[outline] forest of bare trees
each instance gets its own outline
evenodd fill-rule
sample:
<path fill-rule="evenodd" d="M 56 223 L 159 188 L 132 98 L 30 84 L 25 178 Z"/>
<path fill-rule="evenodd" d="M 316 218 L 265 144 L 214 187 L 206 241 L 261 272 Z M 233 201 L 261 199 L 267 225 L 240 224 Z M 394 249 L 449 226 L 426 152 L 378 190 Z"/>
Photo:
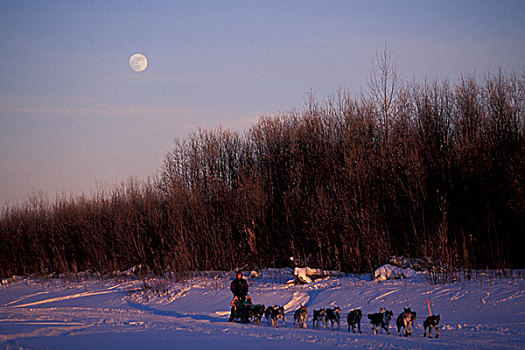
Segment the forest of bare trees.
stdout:
<path fill-rule="evenodd" d="M 289 265 L 291 256 L 316 267 L 363 273 L 371 271 L 394 255 L 431 259 L 455 268 L 525 268 L 525 138 L 525 77 L 498 72 L 481 78 L 463 76 L 455 83 L 441 82 L 403 83 L 388 70 L 384 74 L 379 70 L 372 75 L 369 92 L 354 96 L 341 90 L 321 102 L 308 96 L 305 107 L 272 117 L 263 117 L 244 133 L 222 129 L 198 130 L 178 142 L 166 156 L 160 175 L 147 182 L 130 181 L 113 190 L 101 191 L 95 195 L 47 200 L 36 196 L 25 203 L 4 208 L 1 214 L 0 233 L 0 275 L 60 272 L 123 270 L 142 263 L 155 272 L 218 269 L 229 270 L 243 265 L 251 268 Z M 378 69 L 392 63 L 389 56 L 378 57 Z"/>

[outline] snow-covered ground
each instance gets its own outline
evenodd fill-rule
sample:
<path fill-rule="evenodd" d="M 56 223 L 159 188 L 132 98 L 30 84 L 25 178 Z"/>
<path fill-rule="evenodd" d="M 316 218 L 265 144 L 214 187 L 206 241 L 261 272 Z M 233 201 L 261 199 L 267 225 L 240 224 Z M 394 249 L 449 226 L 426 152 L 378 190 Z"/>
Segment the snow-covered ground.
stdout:
<path fill-rule="evenodd" d="M 292 277 L 292 270 L 262 270 L 258 279 L 249 279 L 250 291 L 254 303 L 284 305 L 286 312 L 286 326 L 276 329 L 267 325 L 265 319 L 261 326 L 228 322 L 231 294 L 228 287 L 232 276 L 226 273 L 216 272 L 203 273 L 182 282 L 170 282 L 161 278 L 144 280 L 129 277 L 108 279 L 84 278 L 61 278 L 46 280 L 24 279 L 9 282 L 0 287 L 0 349 L 226 349 L 318 349 L 339 347 L 346 348 L 416 348 L 525 349 L 525 285 L 523 277 L 497 278 L 479 273 L 475 280 L 433 285 L 427 282 L 422 272 L 402 280 L 373 281 L 365 277 L 331 277 L 304 285 L 286 285 L 286 281 Z M 379 311 L 382 306 L 393 311 L 395 319 L 405 306 L 417 311 L 413 337 L 398 337 L 394 319 L 390 326 L 390 334 L 374 334 L 365 314 Z M 312 313 L 314 309 L 336 306 L 342 309 L 341 329 L 337 330 L 312 329 Z M 428 314 L 427 297 L 431 300 L 432 313 L 441 314 L 441 336 L 437 339 L 423 338 L 423 321 Z M 363 312 L 362 329 L 364 334 L 352 334 L 347 331 L 346 314 L 353 308 L 361 308 Z M 297 329 L 293 324 L 293 312 L 302 304 L 308 306 L 308 329 Z"/>

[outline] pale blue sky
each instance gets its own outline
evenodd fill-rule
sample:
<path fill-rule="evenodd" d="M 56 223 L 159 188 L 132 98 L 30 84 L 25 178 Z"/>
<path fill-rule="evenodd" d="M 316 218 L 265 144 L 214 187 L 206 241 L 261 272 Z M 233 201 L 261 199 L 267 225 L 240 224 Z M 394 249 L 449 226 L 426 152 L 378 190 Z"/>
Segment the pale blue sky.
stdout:
<path fill-rule="evenodd" d="M 110 187 L 130 176 L 141 178 L 155 174 L 175 139 L 184 137 L 197 127 L 211 128 L 217 126 L 240 129 L 257 120 L 260 115 L 267 115 L 302 106 L 309 89 L 321 100 L 340 86 L 355 92 L 365 88 L 373 57 L 383 48 L 386 41 L 404 79 L 455 79 L 462 73 L 484 73 L 501 69 L 522 73 L 525 69 L 525 1 L 169 1 L 128 1 L 0 1 L 0 48 L 2 56 L 0 73 L 0 204 L 23 201 L 30 193 L 43 192 L 52 200 L 56 193 L 88 194 L 98 185 Z M 128 59 L 134 52 L 143 52 L 148 58 L 148 70 L 136 74 L 129 68 Z"/>

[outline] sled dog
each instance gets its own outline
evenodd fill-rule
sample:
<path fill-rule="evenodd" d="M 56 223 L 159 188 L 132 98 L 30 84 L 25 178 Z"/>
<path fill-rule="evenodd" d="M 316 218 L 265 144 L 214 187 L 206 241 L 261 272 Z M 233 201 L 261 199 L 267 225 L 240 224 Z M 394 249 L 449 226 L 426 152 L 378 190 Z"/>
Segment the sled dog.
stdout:
<path fill-rule="evenodd" d="M 331 324 L 331 330 L 335 329 L 334 328 L 334 323 L 337 323 L 338 329 L 340 328 L 340 316 L 341 312 L 339 307 L 337 306 L 336 306 L 332 309 L 327 309 L 326 311 L 325 322 L 327 325 L 329 321 Z"/>
<path fill-rule="evenodd" d="M 413 323 L 416 318 L 416 312 L 412 312 L 410 308 L 404 308 L 404 311 L 397 317 L 396 322 L 399 337 L 401 334 L 400 335 L 401 328 L 403 328 L 404 334 L 405 337 L 411 335 L 412 335 L 412 329 Z"/>
<path fill-rule="evenodd" d="M 439 315 L 434 315 L 427 317 L 423 324 L 424 326 L 424 338 L 426 335 L 426 331 L 428 327 L 428 337 L 430 338 L 432 337 L 431 333 L 432 329 L 436 330 L 436 338 L 438 338 L 440 333 L 439 325 L 440 319 L 440 315 L 438 314 Z"/>
<path fill-rule="evenodd" d="M 368 314 L 368 318 L 369 318 L 371 323 L 373 326 L 374 334 L 377 334 L 378 328 L 379 326 L 379 331 L 381 331 L 381 329 L 385 329 L 388 334 L 389 332 L 389 328 L 388 330 L 389 323 L 393 317 L 393 312 L 382 307 L 379 313 Z"/>
<path fill-rule="evenodd" d="M 277 305 L 272 305 L 274 306 L 268 306 L 265 311 L 264 314 L 268 324 L 269 326 L 271 321 L 273 325 L 272 316 L 273 312 L 276 306 Z"/>
<path fill-rule="evenodd" d="M 321 309 L 317 310 L 314 310 L 313 313 L 313 328 L 318 328 L 319 326 L 319 322 L 322 322 L 323 324 L 323 328 L 326 328 L 325 317 L 326 313 L 325 309 Z"/>
<path fill-rule="evenodd" d="M 302 306 L 302 304 L 299 309 L 295 311 L 294 318 L 294 323 L 296 323 L 298 329 L 300 325 L 301 323 L 303 328 L 307 328 L 306 320 L 307 316 L 307 307 L 306 305 Z"/>
<path fill-rule="evenodd" d="M 254 319 L 257 320 L 258 325 L 260 326 L 262 317 L 264 315 L 265 311 L 265 306 L 262 304 L 252 304 L 248 306 L 248 315 L 250 319 L 250 323 L 254 321 Z"/>
<path fill-rule="evenodd" d="M 360 333 L 362 333 L 360 327 L 362 315 L 362 311 L 359 309 L 355 309 L 349 312 L 347 319 L 348 325 L 348 329 L 349 333 L 351 328 L 354 334 L 355 333 L 355 329 L 357 324 L 359 334 Z"/>
<path fill-rule="evenodd" d="M 284 327 L 285 325 L 285 320 L 284 307 L 280 306 L 275 306 L 271 316 L 272 318 L 272 325 L 277 328 L 278 328 L 278 323 L 279 319 L 282 319 L 283 325 Z"/>

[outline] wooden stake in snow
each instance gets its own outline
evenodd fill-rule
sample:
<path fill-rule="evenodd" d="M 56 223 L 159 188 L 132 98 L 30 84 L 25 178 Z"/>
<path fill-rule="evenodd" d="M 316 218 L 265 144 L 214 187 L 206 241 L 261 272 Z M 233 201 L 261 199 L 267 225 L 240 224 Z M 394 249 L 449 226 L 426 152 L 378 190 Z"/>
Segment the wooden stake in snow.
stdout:
<path fill-rule="evenodd" d="M 432 316 L 430 304 L 428 297 L 427 300 L 427 304 L 429 312 L 429 316 Z"/>

